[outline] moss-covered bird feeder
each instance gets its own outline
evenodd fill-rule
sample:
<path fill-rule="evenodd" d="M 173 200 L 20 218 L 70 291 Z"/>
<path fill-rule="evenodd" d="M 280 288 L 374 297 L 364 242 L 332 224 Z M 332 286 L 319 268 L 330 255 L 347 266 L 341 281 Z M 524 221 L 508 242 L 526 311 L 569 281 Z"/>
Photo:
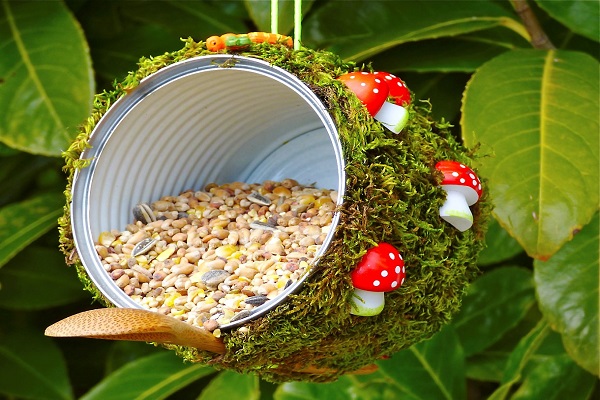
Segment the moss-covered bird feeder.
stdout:
<path fill-rule="evenodd" d="M 188 38 L 182 50 L 140 60 L 139 69 L 95 98 L 93 113 L 64 155 L 69 176 L 65 214 L 60 220 L 61 248 L 87 288 L 106 308 L 75 315 L 48 328 L 47 335 L 154 341 L 176 351 L 185 360 L 259 375 L 271 381 L 303 380 L 330 381 L 345 373 L 372 371 L 374 362 L 430 337 L 448 323 L 460 305 L 467 285 L 477 275 L 476 258 L 482 247 L 490 206 L 481 182 L 470 167 L 473 155 L 451 136 L 448 124 L 431 119 L 429 102 L 413 99 L 402 79 L 348 62 L 329 52 L 290 47 L 289 37 L 255 33 L 247 35 L 229 35 L 198 42 Z"/>

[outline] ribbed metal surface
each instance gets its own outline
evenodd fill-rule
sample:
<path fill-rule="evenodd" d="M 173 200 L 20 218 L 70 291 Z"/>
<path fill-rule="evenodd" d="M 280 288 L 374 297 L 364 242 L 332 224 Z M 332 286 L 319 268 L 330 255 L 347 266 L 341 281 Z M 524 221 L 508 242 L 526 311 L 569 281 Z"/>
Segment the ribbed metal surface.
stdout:
<path fill-rule="evenodd" d="M 92 147 L 81 155 L 92 160 L 91 166 L 78 172 L 73 185 L 72 217 L 74 237 L 79 255 L 91 278 L 108 299 L 120 307 L 137 307 L 110 279 L 102 267 L 94 249 L 94 241 L 103 230 L 122 229 L 132 220 L 131 210 L 136 203 L 154 201 L 165 195 L 175 195 L 187 189 L 200 189 L 209 182 L 224 183 L 235 181 L 256 182 L 294 178 L 300 182 L 338 190 L 340 204 L 344 191 L 344 164 L 336 128 L 326 110 L 313 93 L 293 75 L 258 60 L 236 56 L 235 67 L 223 68 L 216 65 L 232 57 L 224 55 L 194 58 L 165 68 L 147 78 L 132 92 L 114 104 L 97 125 L 89 140 Z M 283 300 L 282 296 L 270 302 L 271 308 Z M 329 242 L 329 237 L 320 253 L 325 251 Z M 299 286 L 300 282 L 284 294 Z"/>

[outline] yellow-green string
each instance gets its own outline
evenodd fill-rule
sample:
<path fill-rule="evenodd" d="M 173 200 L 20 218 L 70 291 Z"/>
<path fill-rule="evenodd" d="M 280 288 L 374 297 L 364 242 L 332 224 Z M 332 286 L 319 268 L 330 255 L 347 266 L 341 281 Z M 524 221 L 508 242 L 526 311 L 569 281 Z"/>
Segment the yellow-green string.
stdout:
<path fill-rule="evenodd" d="M 294 0 L 294 50 L 298 50 L 300 46 L 301 34 L 302 10 L 302 0 Z"/>
<path fill-rule="evenodd" d="M 278 33 L 278 0 L 271 0 L 271 33 Z"/>
<path fill-rule="evenodd" d="M 294 50 L 298 50 L 300 46 L 301 35 L 302 13 L 302 0 L 294 0 L 294 37 L 293 42 Z M 271 33 L 278 33 L 278 0 L 271 0 Z"/>

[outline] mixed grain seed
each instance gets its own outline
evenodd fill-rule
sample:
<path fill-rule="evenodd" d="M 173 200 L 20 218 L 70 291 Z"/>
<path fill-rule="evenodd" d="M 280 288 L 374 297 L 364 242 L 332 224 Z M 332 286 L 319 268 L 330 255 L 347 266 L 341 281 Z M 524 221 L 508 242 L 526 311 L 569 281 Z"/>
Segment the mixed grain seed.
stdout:
<path fill-rule="evenodd" d="M 134 223 L 128 225 L 124 231 L 114 230 L 100 234 L 96 249 L 106 270 L 119 288 L 143 307 L 216 332 L 219 327 L 251 315 L 253 311 L 275 297 L 307 273 L 331 227 L 337 196 L 336 191 L 299 185 L 295 180 L 287 179 L 280 182 L 266 181 L 261 184 L 250 184 L 239 182 L 221 185 L 210 184 L 202 191 L 186 191 L 177 196 L 166 196 L 151 204 L 137 204 L 133 210 Z"/>

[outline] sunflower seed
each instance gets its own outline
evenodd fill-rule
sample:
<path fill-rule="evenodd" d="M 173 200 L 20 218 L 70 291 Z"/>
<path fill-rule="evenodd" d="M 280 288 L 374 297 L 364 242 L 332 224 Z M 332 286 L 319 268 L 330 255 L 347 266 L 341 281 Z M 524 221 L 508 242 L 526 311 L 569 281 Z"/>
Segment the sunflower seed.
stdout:
<path fill-rule="evenodd" d="M 257 192 L 253 192 L 247 196 L 247 199 L 252 202 L 261 205 L 265 206 L 269 206 L 271 204 L 271 200 Z"/>
<path fill-rule="evenodd" d="M 252 316 L 252 312 L 248 310 L 243 310 L 239 312 L 230 319 L 230 322 L 233 322 L 250 316 L 251 314 Z"/>
<path fill-rule="evenodd" d="M 259 229 L 273 231 L 277 231 L 277 227 L 268 223 L 262 222 L 257 220 L 250 223 L 249 226 L 252 229 Z"/>
<path fill-rule="evenodd" d="M 263 304 L 267 301 L 269 300 L 267 296 L 261 295 L 257 295 L 255 296 L 251 296 L 244 300 L 245 303 L 248 304 L 255 306 L 259 306 Z"/>
<path fill-rule="evenodd" d="M 134 257 L 144 254 L 148 252 L 155 246 L 158 241 L 157 239 L 153 238 L 146 238 L 141 241 L 135 245 L 136 246 L 132 249 L 131 256 Z"/>
<path fill-rule="evenodd" d="M 145 224 L 148 224 L 154 221 L 156 221 L 156 217 L 149 205 L 144 203 L 140 203 L 133 208 L 133 215 L 136 220 L 140 221 Z"/>
<path fill-rule="evenodd" d="M 203 274 L 200 278 L 201 282 L 208 286 L 216 286 L 224 281 L 232 274 L 224 270 L 212 270 Z"/>

